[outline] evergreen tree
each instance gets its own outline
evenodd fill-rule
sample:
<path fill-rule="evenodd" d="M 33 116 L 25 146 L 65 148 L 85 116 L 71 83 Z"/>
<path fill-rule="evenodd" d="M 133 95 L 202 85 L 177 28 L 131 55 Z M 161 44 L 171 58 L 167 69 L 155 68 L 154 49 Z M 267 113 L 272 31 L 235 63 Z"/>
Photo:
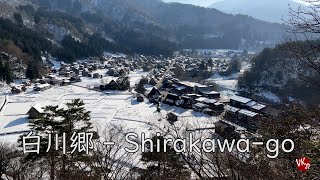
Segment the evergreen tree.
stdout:
<path fill-rule="evenodd" d="M 141 94 L 144 94 L 146 90 L 144 87 L 144 85 L 148 83 L 148 78 L 144 77 L 141 79 L 140 80 L 135 90 L 137 92 Z"/>
<path fill-rule="evenodd" d="M 178 79 L 183 80 L 187 77 L 187 75 L 184 68 L 179 65 L 176 65 L 174 71 L 174 73 Z"/>
<path fill-rule="evenodd" d="M 21 25 L 22 24 L 23 26 L 23 19 L 20 13 L 14 13 L 14 18 L 17 23 Z"/>
<path fill-rule="evenodd" d="M 46 133 L 51 134 L 54 136 L 54 134 L 58 134 L 62 133 L 61 128 L 62 128 L 62 124 L 58 121 L 55 119 L 59 117 L 59 111 L 57 106 L 49 106 L 44 108 L 44 113 L 40 115 L 39 119 L 30 121 L 31 130 L 32 129 L 39 133 L 40 136 L 43 137 L 41 143 L 40 152 L 39 154 L 28 154 L 25 158 L 25 160 L 36 160 L 42 158 L 43 158 L 47 159 L 48 163 L 50 177 L 51 180 L 54 180 L 55 178 L 56 164 L 58 163 L 58 159 L 61 154 L 59 151 L 53 151 L 55 143 L 51 143 L 50 149 L 53 149 L 46 153 L 46 149 L 41 147 L 48 147 L 49 145 L 49 139 L 44 137 L 48 134 Z M 54 137 L 51 137 L 50 141 L 54 142 Z M 58 139 L 61 140 L 61 138 Z"/>
<path fill-rule="evenodd" d="M 4 69 L 1 57 L 0 58 L 0 81 L 3 80 L 4 80 Z"/>
<path fill-rule="evenodd" d="M 4 77 L 5 75 L 4 80 L 6 80 L 6 83 L 9 84 L 12 82 L 13 82 L 13 74 L 8 61 L 6 61 L 4 68 Z"/>
<path fill-rule="evenodd" d="M 205 61 L 204 60 L 200 62 L 202 63 L 199 65 L 199 69 L 202 70 L 206 70 L 207 68 Z"/>
<path fill-rule="evenodd" d="M 36 25 L 37 24 L 40 23 L 41 19 L 41 16 L 38 14 L 37 13 L 34 17 L 34 21 Z"/>
<path fill-rule="evenodd" d="M 40 74 L 39 70 L 34 63 L 30 62 L 29 61 L 26 72 L 26 77 L 31 80 L 35 79 L 40 78 Z"/>
<path fill-rule="evenodd" d="M 213 65 L 213 60 L 210 58 L 208 61 L 208 65 L 206 66 L 210 66 L 211 71 L 212 73 Z"/>
<path fill-rule="evenodd" d="M 45 159 L 48 164 L 50 175 L 50 179 L 56 179 L 55 177 L 59 177 L 58 179 L 69 179 L 76 176 L 80 171 L 80 170 L 76 163 L 86 163 L 91 161 L 90 155 L 86 154 L 86 152 L 78 152 L 77 150 L 71 153 L 74 148 L 72 145 L 72 140 L 80 133 L 93 133 L 92 140 L 99 138 L 97 132 L 93 131 L 91 121 L 90 112 L 85 110 L 83 101 L 79 99 L 76 99 L 71 102 L 66 104 L 66 108 L 60 109 L 56 106 L 48 106 L 44 108 L 44 113 L 42 113 L 38 119 L 32 120 L 29 122 L 32 130 L 38 133 L 41 138 L 40 153 L 36 154 L 29 153 L 24 159 L 28 161 L 42 160 Z M 64 132 L 66 141 L 64 142 L 66 153 L 64 154 L 61 148 L 61 143 L 63 140 L 63 134 Z M 55 148 L 55 142 L 60 142 L 58 151 Z M 51 143 L 49 143 L 48 134 L 51 134 Z M 55 134 L 59 134 L 58 139 L 55 139 Z M 49 146 L 51 148 L 46 152 Z M 81 172 L 85 174 L 85 171 Z M 21 145 L 21 138 L 20 140 L 19 139 Z"/>
<path fill-rule="evenodd" d="M 74 99 L 71 103 L 67 103 L 67 110 L 60 110 L 59 114 L 64 118 L 61 122 L 62 126 L 62 132 L 66 132 L 66 139 L 72 139 L 73 133 L 87 133 L 91 132 L 95 134 L 91 139 L 97 139 L 98 135 L 96 131 L 92 131 L 92 123 L 90 122 L 91 118 L 90 116 L 90 112 L 85 110 L 84 105 L 85 105 L 83 101 L 79 99 Z M 78 162 L 89 162 L 92 158 L 84 153 L 79 152 L 75 151 L 72 155 L 66 154 L 62 154 L 62 161 L 60 173 L 61 174 L 61 178 L 65 179 L 70 178 L 69 176 L 73 174 L 79 170 L 75 163 Z M 68 152 L 72 151 L 72 145 L 70 141 L 66 146 Z"/>

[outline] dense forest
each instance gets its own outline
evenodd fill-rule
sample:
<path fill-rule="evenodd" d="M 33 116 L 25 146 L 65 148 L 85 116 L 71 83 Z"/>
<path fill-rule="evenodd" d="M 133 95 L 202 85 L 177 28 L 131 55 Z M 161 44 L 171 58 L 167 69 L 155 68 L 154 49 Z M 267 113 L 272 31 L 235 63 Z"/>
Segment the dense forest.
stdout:
<path fill-rule="evenodd" d="M 278 45 L 274 48 L 265 48 L 262 52 L 252 59 L 252 68 L 239 78 L 239 84 L 238 82 L 239 89 L 245 92 L 252 94 L 266 92 L 271 92 L 282 98 L 283 101 L 287 101 L 289 99 L 303 100 L 303 101 L 311 104 L 320 102 L 320 98 L 317 87 L 313 85 L 306 81 L 304 77 L 312 78 L 316 78 L 317 74 L 300 61 L 297 58 L 294 54 L 290 53 L 289 47 L 294 45 L 296 43 L 301 44 L 307 48 L 308 44 L 305 42 L 291 42 L 291 44 L 286 43 Z M 313 46 L 320 43 L 316 41 L 313 41 Z"/>
<path fill-rule="evenodd" d="M 41 53 L 46 51 L 67 62 L 71 62 L 79 58 L 83 58 L 102 55 L 101 54 L 106 51 L 113 52 L 120 52 L 130 54 L 137 53 L 148 54 L 146 55 L 155 54 L 169 56 L 173 53 L 175 46 L 174 44 L 150 34 L 121 27 L 98 13 L 94 13 L 86 12 L 78 14 L 52 10 L 43 8 L 35 9 L 35 7 L 30 5 L 18 6 L 18 12 L 14 13 L 14 21 L 10 21 L 9 19 L 0 19 L 0 38 L 2 45 L 4 41 L 9 41 L 14 43 L 14 45 L 21 49 L 23 53 L 30 55 L 30 59 L 34 59 L 39 62 L 41 58 Z M 66 34 L 63 39 L 59 42 L 60 46 L 55 43 L 52 43 L 53 35 L 46 30 L 42 30 L 45 24 L 53 24 L 66 29 L 71 33 Z M 88 24 L 96 24 L 98 23 L 100 27 L 108 33 L 104 35 L 98 32 L 89 34 L 86 30 Z M 21 15 L 22 13 L 32 17 L 38 29 L 31 29 L 24 25 L 23 19 Z M 116 40 L 115 41 L 105 38 L 106 35 Z M 73 36 L 75 34 L 77 38 Z"/>
<path fill-rule="evenodd" d="M 0 17 L 0 40 L 4 41 L 5 40 L 14 42 L 14 44 L 20 48 L 23 52 L 28 54 L 34 58 L 35 59 L 40 60 L 41 55 L 41 51 L 53 51 L 53 47 L 50 41 L 40 35 L 32 30 L 16 24 L 7 19 L 1 19 Z"/>

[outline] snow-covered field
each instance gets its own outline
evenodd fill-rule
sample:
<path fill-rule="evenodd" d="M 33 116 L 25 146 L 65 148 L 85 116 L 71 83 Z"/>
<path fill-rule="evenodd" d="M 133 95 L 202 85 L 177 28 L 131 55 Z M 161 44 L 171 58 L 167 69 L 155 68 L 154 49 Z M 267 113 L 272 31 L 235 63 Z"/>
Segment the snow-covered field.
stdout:
<path fill-rule="evenodd" d="M 264 98 L 266 98 L 266 99 L 271 101 L 275 103 L 280 103 L 281 101 L 281 99 L 275 94 L 269 91 L 263 91 L 259 93 L 258 94 L 258 95 Z"/>
<path fill-rule="evenodd" d="M 246 71 L 250 69 L 251 65 L 250 63 L 246 62 L 242 62 L 241 67 L 241 69 L 239 73 L 235 73 L 230 75 L 231 76 L 222 76 L 217 73 L 213 74 L 210 78 L 206 79 L 206 81 L 211 82 L 213 82 L 220 87 L 219 93 L 220 92 L 222 96 L 231 96 L 237 94 L 238 87 L 237 89 L 238 82 L 238 78 Z"/>
<path fill-rule="evenodd" d="M 239 74 L 237 73 L 233 74 L 229 76 L 220 76 L 220 75 L 216 73 L 217 74 L 215 74 L 209 79 L 213 81 L 222 88 L 225 89 L 236 91 L 237 89 L 238 78 Z"/>
<path fill-rule="evenodd" d="M 88 83 L 98 83 L 99 79 L 96 80 L 87 78 L 83 78 L 82 82 L 75 85 L 63 86 L 57 86 L 42 92 L 27 91 L 27 92 L 16 95 L 9 94 L 7 99 L 8 103 L 4 107 L 0 114 L 0 140 L 15 143 L 20 135 L 25 133 L 29 130 L 27 115 L 28 110 L 33 106 L 38 103 L 42 106 L 53 105 L 57 105 L 62 107 L 65 103 L 77 98 L 84 100 L 86 110 L 91 111 L 91 117 L 94 127 L 101 132 L 102 132 L 112 124 L 118 125 L 124 128 L 124 133 L 129 132 L 134 132 L 139 134 L 143 132 L 147 134 L 154 132 L 165 132 L 170 125 L 166 120 L 166 114 L 171 111 L 173 111 L 180 114 L 179 121 L 175 124 L 187 129 L 193 129 L 201 127 L 213 127 L 213 123 L 216 122 L 217 118 L 204 115 L 201 113 L 197 113 L 190 110 L 185 110 L 180 108 L 163 105 L 161 113 L 156 112 L 156 107 L 152 104 L 148 102 L 138 103 L 135 99 L 133 93 L 116 91 L 110 92 L 101 92 L 90 90 L 86 88 Z M 146 73 L 138 71 L 129 75 L 131 84 L 137 82 Z M 0 99 L 4 98 L 3 91 Z"/>

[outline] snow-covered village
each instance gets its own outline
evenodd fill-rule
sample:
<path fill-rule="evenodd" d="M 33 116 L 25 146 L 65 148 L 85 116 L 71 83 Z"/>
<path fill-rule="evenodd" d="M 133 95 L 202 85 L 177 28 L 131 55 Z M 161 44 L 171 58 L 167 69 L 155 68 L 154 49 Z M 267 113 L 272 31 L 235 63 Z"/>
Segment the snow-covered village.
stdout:
<path fill-rule="evenodd" d="M 13 143 L 17 142 L 20 136 L 32 132 L 29 122 L 40 117 L 46 106 L 57 106 L 64 109 L 65 104 L 75 99 L 79 99 L 84 102 L 86 110 L 90 111 L 91 119 L 94 128 L 102 135 L 111 127 L 121 129 L 123 137 L 130 132 L 139 134 L 144 133 L 150 138 L 157 132 L 176 138 L 189 131 L 197 132 L 203 138 L 213 137 L 217 135 L 227 138 L 231 135 L 235 138 L 245 137 L 250 138 L 257 138 L 255 126 L 256 117 L 271 116 L 277 111 L 264 104 L 249 98 L 237 96 L 237 76 L 245 70 L 240 68 L 228 76 L 220 76 L 219 72 L 225 72 L 230 65 L 231 57 L 237 54 L 237 52 L 223 51 L 215 58 L 205 57 L 201 54 L 196 57 L 190 56 L 177 55 L 173 58 L 151 57 L 139 56 L 133 57 L 108 53 L 101 57 L 80 60 L 71 64 L 57 61 L 49 56 L 41 58 L 48 65 L 49 73 L 40 79 L 29 80 L 18 75 L 24 73 L 13 71 L 17 76 L 12 84 L 2 85 L 1 104 L 1 125 L 0 135 L 2 140 Z M 177 76 L 183 79 L 190 77 L 197 79 L 205 79 L 201 82 L 196 82 L 179 80 Z M 207 68 L 211 75 L 198 75 L 203 68 Z M 216 126 L 221 129 L 220 134 L 215 133 Z M 211 64 L 202 64 L 210 58 Z M 241 67 L 248 68 L 245 62 Z M 243 53 L 238 52 L 239 57 Z M 233 133 L 228 132 L 231 128 Z"/>
<path fill-rule="evenodd" d="M 225 77 L 218 74 L 220 70 L 227 67 L 229 63 L 224 63 L 228 57 L 216 58 L 215 63 L 221 61 L 220 65 L 212 65 L 215 69 L 211 76 L 201 83 L 179 80 L 174 72 L 186 77 L 188 75 L 181 73 L 198 74 L 202 58 L 196 58 L 180 56 L 170 59 L 140 56 L 136 57 L 129 57 L 122 55 L 107 54 L 103 57 L 80 60 L 75 63 L 70 64 L 43 57 L 43 60 L 47 62 L 50 73 L 41 79 L 30 80 L 20 77 L 9 85 L 2 85 L 1 104 L 1 138 L 15 143 L 19 136 L 27 132 L 31 131 L 28 125 L 28 120 L 37 118 L 42 113 L 45 106 L 51 105 L 63 107 L 65 103 L 75 99 L 80 99 L 84 101 L 86 109 L 91 112 L 91 118 L 96 128 L 103 130 L 112 124 L 118 125 L 124 128 L 124 134 L 131 131 L 138 132 L 144 132 L 169 131 L 171 123 L 183 123 L 183 129 L 189 129 L 208 128 L 208 133 L 215 133 L 212 129 L 219 121 L 232 128 L 240 135 L 254 126 L 244 122 L 257 116 L 267 115 L 267 106 L 259 103 L 254 100 L 236 95 L 237 74 L 241 71 Z M 234 115 L 234 121 L 242 118 L 245 125 L 237 124 L 233 121 L 229 121 L 224 117 L 229 113 Z M 218 88 L 222 92 L 214 91 Z"/>
<path fill-rule="evenodd" d="M 174 180 L 284 180 L 289 179 L 320 180 L 320 108 L 319 13 L 319 1 L 281 0 L 261 0 L 257 1 L 239 0 L 209 0 L 203 1 L 165 0 L 0 0 L 0 180 Z"/>

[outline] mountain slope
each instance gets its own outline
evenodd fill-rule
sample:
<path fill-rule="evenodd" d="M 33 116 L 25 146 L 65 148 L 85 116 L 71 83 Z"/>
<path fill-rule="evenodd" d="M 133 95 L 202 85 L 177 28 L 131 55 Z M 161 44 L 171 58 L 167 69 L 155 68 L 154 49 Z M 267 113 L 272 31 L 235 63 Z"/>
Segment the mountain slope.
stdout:
<path fill-rule="evenodd" d="M 265 22 L 241 15 L 234 15 L 226 14 L 214 9 L 209 9 L 196 6 L 177 3 L 165 3 L 159 0 L 126 0 L 127 3 L 136 7 L 143 12 L 167 32 L 169 33 L 170 39 L 179 43 L 182 48 L 222 48 L 245 49 L 261 50 L 267 46 L 272 46 L 280 42 L 285 32 L 285 26 L 277 24 Z"/>
<path fill-rule="evenodd" d="M 214 8 L 226 13 L 237 14 L 243 14 L 251 16 L 255 18 L 271 22 L 276 22 L 283 23 L 282 19 L 288 19 L 289 13 L 289 6 L 294 9 L 298 9 L 296 8 L 303 5 L 295 2 L 291 0 L 222 0 L 211 5 L 210 8 Z"/>
<path fill-rule="evenodd" d="M 241 15 L 232 15 L 226 14 L 214 9 L 209 9 L 196 6 L 177 3 L 165 3 L 160 0 L 81 0 L 82 7 L 82 11 L 93 11 L 102 13 L 121 26 L 131 29 L 134 29 L 134 33 L 150 34 L 155 37 L 177 43 L 182 48 L 223 48 L 261 50 L 267 46 L 273 46 L 279 43 L 285 32 L 285 27 L 281 25 L 265 22 Z M 68 9 L 68 6 L 64 5 L 62 8 Z M 72 7 L 72 3 L 70 3 L 69 8 Z M 50 0 L 53 1 L 62 1 L 60 0 Z M 73 2 L 78 2 L 75 0 Z"/>
<path fill-rule="evenodd" d="M 10 12 L 3 11 L 0 16 L 11 19 L 13 22 L 18 23 L 14 17 L 14 12 L 17 16 L 22 15 L 22 20 L 23 28 L 30 28 L 45 38 L 51 41 L 55 45 L 54 52 L 57 56 L 66 59 L 73 59 L 91 56 L 95 56 L 105 50 L 132 53 L 157 54 L 170 55 L 176 48 L 219 48 L 238 49 L 259 50 L 279 43 L 285 32 L 283 25 L 261 21 L 247 16 L 226 14 L 214 9 L 208 9 L 195 6 L 176 3 L 165 3 L 160 0 L 32 0 L 24 1 L 20 0 L 12 2 L 1 1 L 2 4 L 6 4 L 10 8 Z"/>
<path fill-rule="evenodd" d="M 262 94 L 269 94 L 271 93 L 277 95 L 282 101 L 286 102 L 293 99 L 304 102 L 313 104 L 317 104 L 320 102 L 319 89 L 311 84 L 303 80 L 303 76 L 316 79 L 318 79 L 319 74 L 313 70 L 305 64 L 300 61 L 293 55 L 289 52 L 287 44 L 281 44 L 272 49 L 268 48 L 264 49 L 260 54 L 253 58 L 252 63 L 252 68 L 248 71 L 243 74 L 239 79 L 238 85 L 240 90 L 251 95 L 265 96 Z M 300 74 L 300 73 L 304 75 L 302 76 Z"/>

